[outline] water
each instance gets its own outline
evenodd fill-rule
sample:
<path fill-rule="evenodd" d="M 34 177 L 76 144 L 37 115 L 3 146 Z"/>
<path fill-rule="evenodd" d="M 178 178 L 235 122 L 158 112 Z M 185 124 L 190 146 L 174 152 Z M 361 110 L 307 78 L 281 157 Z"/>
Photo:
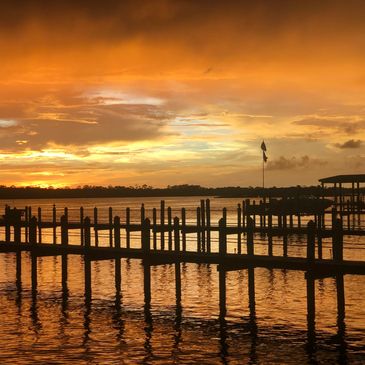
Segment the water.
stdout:
<path fill-rule="evenodd" d="M 365 276 L 345 275 L 346 316 L 344 321 L 337 317 L 337 295 L 335 278 L 316 280 L 316 313 L 315 334 L 308 332 L 307 319 L 306 282 L 303 272 L 284 270 L 255 269 L 256 306 L 254 315 L 249 309 L 247 270 L 227 272 L 227 313 L 224 319 L 219 317 L 219 296 L 218 273 L 215 265 L 181 264 L 182 306 L 176 305 L 174 265 L 151 267 L 152 298 L 150 307 L 145 306 L 143 288 L 143 267 L 139 260 L 121 259 L 121 293 L 116 292 L 114 276 L 114 260 L 92 262 L 92 302 L 85 301 L 83 257 L 69 255 L 67 291 L 61 285 L 61 257 L 38 257 L 38 282 L 37 295 L 32 294 L 30 276 L 31 259 L 27 253 L 22 254 L 22 288 L 16 286 L 15 254 L 0 254 L 0 363 L 35 364 L 140 364 L 191 364 L 238 364 L 365 363 Z M 107 220 L 107 209 L 110 205 L 123 221 L 126 207 L 132 207 L 132 219 L 138 222 L 138 210 L 143 200 L 149 216 L 150 208 L 159 206 L 159 200 L 154 198 L 132 199 L 102 199 L 56 200 L 57 207 L 69 206 L 70 220 L 78 221 L 78 206 L 83 205 L 90 216 L 94 206 L 99 206 L 100 221 Z M 345 258 L 350 259 L 365 259 L 364 237 L 345 237 Z M 231 224 L 235 222 L 236 199 L 212 199 L 212 223 L 216 224 L 223 206 L 227 206 Z M 193 208 L 199 204 L 199 198 L 180 198 L 166 199 L 166 207 L 170 205 L 176 215 L 182 206 Z M 54 202 L 46 200 L 32 201 L 2 201 L 20 208 L 30 204 L 35 209 L 41 205 L 45 219 Z M 305 253 L 305 238 L 294 237 L 289 240 L 289 255 L 302 257 Z M 261 238 L 262 245 L 256 247 L 256 253 L 266 253 L 265 238 Z M 188 240 L 191 250 L 196 244 L 193 233 Z M 230 251 L 236 246 L 235 237 L 230 237 Z M 329 242 L 324 242 L 326 255 L 330 255 Z M 190 211 L 187 219 L 193 222 L 195 213 Z M 106 233 L 100 240 L 107 245 L 108 238 Z M 134 236 L 133 244 L 138 246 L 140 237 Z M 282 254 L 279 243 L 273 253 Z M 74 240 L 78 240 L 76 232 Z"/>

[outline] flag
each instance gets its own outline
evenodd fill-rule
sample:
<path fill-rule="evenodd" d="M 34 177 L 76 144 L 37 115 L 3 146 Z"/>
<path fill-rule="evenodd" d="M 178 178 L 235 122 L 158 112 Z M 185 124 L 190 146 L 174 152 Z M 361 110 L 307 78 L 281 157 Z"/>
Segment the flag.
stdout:
<path fill-rule="evenodd" d="M 268 157 L 266 155 L 265 151 L 263 151 L 263 160 L 266 164 Z"/>
<path fill-rule="evenodd" d="M 265 151 L 267 150 L 266 147 L 265 143 L 266 142 L 262 141 L 261 146 L 262 151 L 266 152 Z"/>

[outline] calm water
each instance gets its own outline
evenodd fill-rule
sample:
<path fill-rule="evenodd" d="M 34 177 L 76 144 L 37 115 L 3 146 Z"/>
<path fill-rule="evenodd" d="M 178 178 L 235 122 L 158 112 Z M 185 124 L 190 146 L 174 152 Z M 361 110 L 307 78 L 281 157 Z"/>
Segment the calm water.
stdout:
<path fill-rule="evenodd" d="M 114 276 L 114 260 L 92 262 L 92 302 L 85 301 L 84 288 L 83 257 L 68 256 L 68 277 L 67 290 L 61 286 L 61 257 L 38 257 L 38 287 L 36 296 L 31 290 L 30 272 L 31 262 L 29 255 L 22 253 L 22 287 L 16 287 L 15 254 L 0 254 L 0 313 L 2 324 L 0 328 L 0 364 L 37 364 L 136 364 L 140 363 L 153 364 L 190 363 L 227 364 L 365 363 L 365 277 L 348 275 L 344 277 L 346 305 L 345 322 L 337 319 L 336 279 L 328 278 L 316 281 L 316 314 L 315 333 L 308 333 L 307 324 L 306 284 L 303 272 L 279 270 L 255 269 L 256 311 L 250 315 L 248 293 L 248 272 L 244 270 L 227 273 L 227 314 L 224 319 L 219 317 L 219 296 L 218 273 L 215 265 L 182 264 L 181 268 L 182 290 L 181 307 L 176 305 L 175 292 L 175 273 L 173 264 L 151 268 L 152 299 L 150 308 L 145 306 L 143 291 L 143 267 L 139 260 L 121 260 L 121 293 L 116 292 Z M 135 199 L 95 199 L 2 201 L 2 208 L 6 203 L 21 208 L 29 204 L 35 213 L 37 206 L 42 207 L 44 220 L 50 217 L 52 206 L 55 202 L 60 215 L 64 206 L 69 207 L 70 221 L 78 221 L 79 206 L 84 206 L 86 214 L 92 215 L 93 206 L 99 207 L 99 221 L 106 221 L 109 206 L 124 220 L 126 206 L 132 207 L 132 219 L 137 222 L 141 201 L 145 203 L 148 216 L 152 216 L 151 209 L 159 206 L 159 199 L 151 198 Z M 236 221 L 235 210 L 239 201 L 235 199 L 212 199 L 212 225 L 220 218 L 222 206 L 227 206 L 231 225 Z M 345 237 L 345 259 L 365 259 L 365 238 Z M 188 213 L 188 221 L 193 222 L 195 218 L 194 208 L 199 204 L 199 197 L 166 199 L 166 206 L 173 207 L 173 216 L 179 215 L 181 206 L 192 209 Z M 305 256 L 305 237 L 289 238 L 289 256 Z M 267 253 L 266 238 L 257 235 L 255 253 Z M 196 248 L 196 234 L 188 236 L 188 249 Z M 331 257 L 330 241 L 324 241 L 324 257 Z M 237 245 L 235 236 L 229 238 L 229 249 L 232 253 Z M 281 255 L 283 250 L 277 238 L 274 254 Z M 107 233 L 100 234 L 101 244 L 108 244 Z M 131 244 L 138 247 L 140 241 L 136 233 Z M 72 241 L 79 242 L 78 232 L 73 232 Z M 52 242 L 52 232 L 45 231 L 45 236 Z M 213 250 L 216 244 L 213 236 Z"/>

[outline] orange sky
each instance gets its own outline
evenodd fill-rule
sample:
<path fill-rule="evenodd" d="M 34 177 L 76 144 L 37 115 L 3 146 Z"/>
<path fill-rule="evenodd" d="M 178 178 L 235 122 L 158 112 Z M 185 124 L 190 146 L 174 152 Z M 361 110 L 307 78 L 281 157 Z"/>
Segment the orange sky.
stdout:
<path fill-rule="evenodd" d="M 310 0 L 294 1 L 162 1 L 55 1 L 2 1 L 0 5 L 0 142 L 2 184 L 54 186 L 147 184 L 157 186 L 187 183 L 211 186 L 240 185 L 260 186 L 262 159 L 260 145 L 264 138 L 268 149 L 267 186 L 315 184 L 320 177 L 346 173 L 364 173 L 365 107 L 365 5 L 363 1 Z"/>

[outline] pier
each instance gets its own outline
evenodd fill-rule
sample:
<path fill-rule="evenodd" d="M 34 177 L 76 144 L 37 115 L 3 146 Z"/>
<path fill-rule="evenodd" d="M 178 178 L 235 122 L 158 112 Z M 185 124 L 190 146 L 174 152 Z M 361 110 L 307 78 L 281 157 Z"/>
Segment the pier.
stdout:
<path fill-rule="evenodd" d="M 250 214 L 250 202 L 246 201 L 237 205 L 237 223 L 228 225 L 227 209 L 221 210 L 221 217 L 216 225 L 211 222 L 210 200 L 201 200 L 196 210 L 196 224 L 186 222 L 186 209 L 182 208 L 180 216 L 173 217 L 171 206 L 165 211 L 165 202 L 161 201 L 160 210 L 153 208 L 151 218 L 142 203 L 139 213 L 139 223 L 131 223 L 131 209 L 127 207 L 124 221 L 109 208 L 106 221 L 100 219 L 98 209 L 94 208 L 92 219 L 80 208 L 79 222 L 69 221 L 68 208 L 64 208 L 59 220 L 54 206 L 50 221 L 44 220 L 40 208 L 34 215 L 28 206 L 23 210 L 7 207 L 0 225 L 5 231 L 5 239 L 0 242 L 0 252 L 12 252 L 16 254 L 16 282 L 20 289 L 22 278 L 22 252 L 29 252 L 31 259 L 31 277 L 32 293 L 37 294 L 37 258 L 44 256 L 62 256 L 62 275 L 61 279 L 63 291 L 67 293 L 68 265 L 68 255 L 82 255 L 84 259 L 84 270 L 85 300 L 89 303 L 92 299 L 91 262 L 98 260 L 115 260 L 115 286 L 118 293 L 121 289 L 121 258 L 140 259 L 144 272 L 143 286 L 145 303 L 149 307 L 151 300 L 151 267 L 158 265 L 175 265 L 175 277 L 176 303 L 179 307 L 181 300 L 181 273 L 180 264 L 185 263 L 208 264 L 216 265 L 219 279 L 219 315 L 224 318 L 226 311 L 226 272 L 236 270 L 248 270 L 248 290 L 250 315 L 255 315 L 255 268 L 280 269 L 302 271 L 307 283 L 307 307 L 308 329 L 314 330 L 315 320 L 315 281 L 327 277 L 336 277 L 338 318 L 345 318 L 344 275 L 365 275 L 365 261 L 345 260 L 343 256 L 344 246 L 343 235 L 364 235 L 361 227 L 347 226 L 342 216 L 334 209 L 316 214 L 305 225 L 301 220 L 302 216 L 277 216 L 262 214 L 257 218 L 254 214 Z M 293 257 L 288 254 L 288 236 L 299 235 L 305 237 L 306 247 L 305 257 Z M 322 258 L 322 241 L 325 237 L 331 241 L 332 258 Z M 267 255 L 259 254 L 255 250 L 259 236 L 266 236 Z M 273 237 L 278 238 L 281 246 L 281 256 L 273 252 Z M 79 243 L 70 243 L 70 234 L 77 231 Z M 233 252 L 228 250 L 228 237 L 235 237 Z M 100 232 L 105 232 L 108 239 L 106 244 L 100 241 Z M 187 236 L 194 235 L 195 245 L 187 245 Z M 138 245 L 131 238 L 131 233 L 139 233 Z"/>

